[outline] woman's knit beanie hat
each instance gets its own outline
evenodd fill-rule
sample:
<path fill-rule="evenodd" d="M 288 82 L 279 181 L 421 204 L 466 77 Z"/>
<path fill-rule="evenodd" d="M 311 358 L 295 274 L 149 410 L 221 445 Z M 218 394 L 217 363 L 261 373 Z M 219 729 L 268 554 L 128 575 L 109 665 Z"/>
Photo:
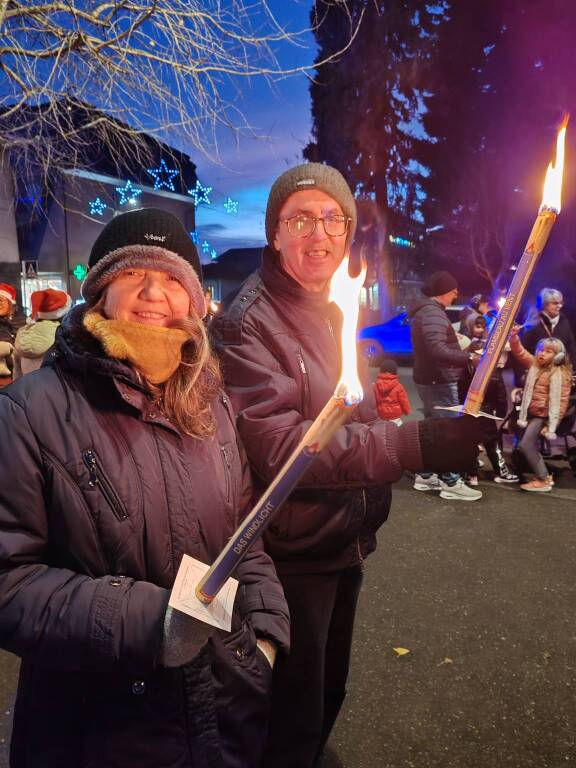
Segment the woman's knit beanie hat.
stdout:
<path fill-rule="evenodd" d="M 82 285 L 82 295 L 88 304 L 93 305 L 98 301 L 104 289 L 121 272 L 129 267 L 149 269 L 166 272 L 176 278 L 187 291 L 196 313 L 199 317 L 205 316 L 205 303 L 201 282 L 202 276 L 201 265 L 195 245 L 176 216 L 160 209 L 145 208 L 117 215 L 106 225 L 94 243 L 88 261 L 89 271 Z"/>
<path fill-rule="evenodd" d="M 329 195 L 339 204 L 343 212 L 350 220 L 346 237 L 346 247 L 348 248 L 353 240 L 357 224 L 357 212 L 355 200 L 348 184 L 340 172 L 331 166 L 319 163 L 305 163 L 290 169 L 277 178 L 271 188 L 268 199 L 265 222 L 266 235 L 269 246 L 273 249 L 279 214 L 284 204 L 289 197 L 296 192 L 312 189 L 317 189 Z"/>

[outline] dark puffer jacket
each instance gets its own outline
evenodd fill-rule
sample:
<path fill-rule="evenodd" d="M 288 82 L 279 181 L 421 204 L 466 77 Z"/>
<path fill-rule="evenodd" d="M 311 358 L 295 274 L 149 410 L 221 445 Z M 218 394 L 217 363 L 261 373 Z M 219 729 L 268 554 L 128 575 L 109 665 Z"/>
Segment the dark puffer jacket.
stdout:
<path fill-rule="evenodd" d="M 339 333 L 336 329 L 338 309 L 328 303 L 326 295 L 307 292 L 280 268 L 272 251 L 265 249 L 262 268 L 245 282 L 231 306 L 214 320 L 211 328 L 223 361 L 226 385 L 238 416 L 238 427 L 260 489 L 267 487 L 334 392 L 340 373 Z M 391 495 L 387 484 L 398 479 L 405 468 L 418 469 L 421 465 L 417 423 L 398 426 L 378 420 L 371 385 L 364 384 L 365 399 L 349 423 L 340 429 L 303 477 L 302 482 L 276 514 L 267 533 L 267 548 L 280 572 L 307 572 L 337 570 L 357 563 L 375 548 L 375 533 L 388 514 Z"/>
<path fill-rule="evenodd" d="M 267 637 L 286 649 L 288 641 L 287 607 L 269 557 L 255 547 L 236 571 L 240 582 L 232 634 L 216 636 L 195 663 L 171 671 L 157 666 L 167 600 L 183 553 L 211 563 L 233 531 L 251 496 L 246 460 L 239 452 L 231 411 L 224 396 L 212 405 L 219 429 L 215 438 L 201 441 L 182 435 L 166 420 L 139 386 L 133 370 L 103 356 L 100 346 L 81 326 L 82 310 L 73 310 L 60 328 L 56 346 L 43 367 L 0 392 L 0 432 L 10 438 L 0 441 L 0 646 L 23 657 L 14 724 L 11 766 L 54 768 L 196 768 L 221 765 L 213 699 L 221 694 L 228 708 L 223 719 L 243 718 L 241 691 L 222 690 L 220 682 L 242 677 L 265 680 L 271 673 L 263 655 L 255 650 L 255 634 Z"/>
<path fill-rule="evenodd" d="M 566 316 L 561 315 L 555 327 L 553 327 L 548 317 L 541 311 L 538 316 L 538 320 L 532 325 L 523 328 L 520 336 L 522 343 L 528 352 L 534 355 L 538 342 L 543 339 L 551 337 L 556 338 L 563 342 L 570 361 L 573 365 L 576 363 L 576 343 L 570 323 Z"/>
<path fill-rule="evenodd" d="M 414 382 L 418 384 L 440 384 L 458 381 L 469 360 L 469 354 L 461 350 L 453 327 L 443 306 L 436 299 L 423 297 L 409 309 L 409 315 L 412 319 L 411 328 L 411 338 L 414 358 L 413 373 Z"/>

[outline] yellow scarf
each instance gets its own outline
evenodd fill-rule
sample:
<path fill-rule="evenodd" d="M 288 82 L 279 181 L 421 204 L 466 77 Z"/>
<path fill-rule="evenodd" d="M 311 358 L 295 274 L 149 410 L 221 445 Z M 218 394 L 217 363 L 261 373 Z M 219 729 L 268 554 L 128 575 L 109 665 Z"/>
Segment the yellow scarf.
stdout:
<path fill-rule="evenodd" d="M 168 380 L 181 364 L 181 350 L 184 343 L 191 337 L 186 331 L 179 329 L 148 325 L 121 320 L 107 319 L 96 312 L 89 312 L 84 315 L 83 325 L 91 334 L 101 342 L 107 355 L 113 359 L 127 360 L 135 366 L 151 384 L 160 384 Z"/>

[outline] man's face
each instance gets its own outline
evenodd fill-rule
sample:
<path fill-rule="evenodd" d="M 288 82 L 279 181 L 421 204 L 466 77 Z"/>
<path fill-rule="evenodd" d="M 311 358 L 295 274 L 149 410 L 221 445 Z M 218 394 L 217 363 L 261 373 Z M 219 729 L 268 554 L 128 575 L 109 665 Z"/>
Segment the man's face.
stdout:
<path fill-rule="evenodd" d="M 12 305 L 6 297 L 0 295 L 0 317 L 8 317 L 10 314 L 12 309 Z"/>
<path fill-rule="evenodd" d="M 296 237 L 290 234 L 285 220 L 297 215 L 319 218 L 344 215 L 340 205 L 327 194 L 319 190 L 309 189 L 293 193 L 285 202 L 279 214 L 274 243 L 275 250 L 279 251 L 283 269 L 308 291 L 318 292 L 324 289 L 345 255 L 346 243 L 346 232 L 338 237 L 326 235 L 322 221 L 318 221 L 312 234 L 306 237 Z"/>
<path fill-rule="evenodd" d="M 455 301 L 458 296 L 458 289 L 456 288 L 442 295 L 435 297 L 443 306 L 447 307 L 451 305 Z"/>
<path fill-rule="evenodd" d="M 549 317 L 553 318 L 557 317 L 560 313 L 562 309 L 563 305 L 563 300 L 554 300 L 547 303 L 544 307 L 544 311 Z"/>

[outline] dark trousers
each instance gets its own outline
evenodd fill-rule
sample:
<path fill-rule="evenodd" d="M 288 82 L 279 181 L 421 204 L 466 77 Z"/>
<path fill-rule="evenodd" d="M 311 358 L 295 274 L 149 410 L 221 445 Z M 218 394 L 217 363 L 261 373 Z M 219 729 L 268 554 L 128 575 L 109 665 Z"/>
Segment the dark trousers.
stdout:
<path fill-rule="evenodd" d="M 289 656 L 279 658 L 274 672 L 271 719 L 268 739 L 261 768 L 312 768 L 325 745 L 345 697 L 355 613 L 362 580 L 362 567 L 358 565 L 342 571 L 332 573 L 279 575 L 290 610 L 291 618 L 291 651 Z"/>

